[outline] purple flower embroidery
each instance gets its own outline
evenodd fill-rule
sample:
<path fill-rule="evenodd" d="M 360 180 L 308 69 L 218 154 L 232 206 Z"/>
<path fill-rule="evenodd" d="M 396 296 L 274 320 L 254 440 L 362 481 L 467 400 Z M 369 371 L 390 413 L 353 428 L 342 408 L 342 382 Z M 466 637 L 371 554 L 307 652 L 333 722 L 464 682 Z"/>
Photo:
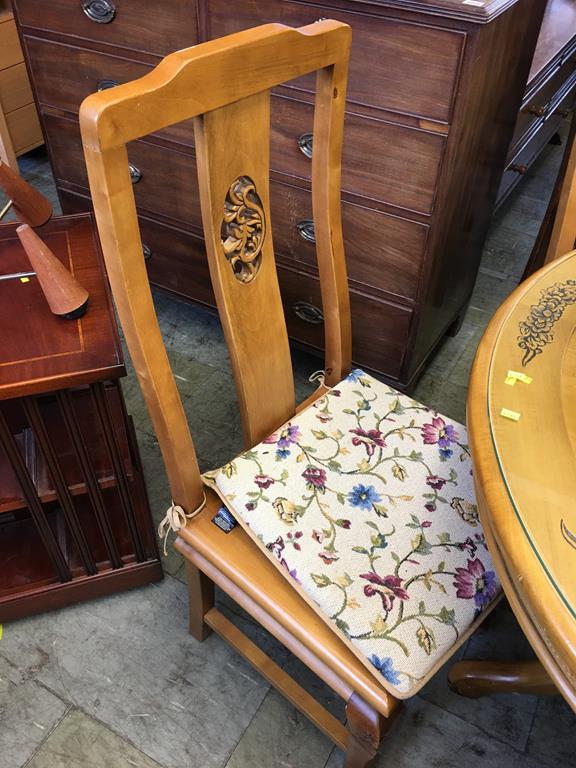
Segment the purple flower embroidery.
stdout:
<path fill-rule="evenodd" d="M 308 466 L 301 475 L 306 481 L 308 489 L 312 490 L 316 489 L 323 492 L 326 487 L 327 475 L 325 470 L 323 469 L 312 466 Z"/>
<path fill-rule="evenodd" d="M 257 475 L 254 477 L 254 481 L 257 486 L 263 489 L 268 489 L 271 485 L 275 483 L 274 479 L 266 475 Z"/>
<path fill-rule="evenodd" d="M 366 431 L 360 428 L 356 428 L 348 431 L 356 436 L 352 438 L 352 445 L 357 446 L 364 445 L 368 456 L 370 457 L 374 454 L 376 447 L 385 447 L 386 445 L 382 434 L 379 430 L 373 429 Z"/>
<path fill-rule="evenodd" d="M 432 502 L 429 502 L 424 505 L 426 510 L 429 512 L 433 512 L 436 511 L 436 504 Z"/>
<path fill-rule="evenodd" d="M 486 571 L 481 561 L 478 558 L 474 560 L 468 560 L 468 568 L 462 568 L 460 567 L 456 568 L 456 578 L 452 585 L 458 589 L 456 594 L 458 598 L 469 599 L 473 598 L 478 609 L 484 609 L 496 594 L 498 590 L 495 573 L 492 571 Z"/>
<path fill-rule="evenodd" d="M 299 579 L 298 578 L 296 569 L 294 569 L 290 570 L 289 566 L 285 559 L 283 557 L 280 561 L 281 566 L 285 569 L 292 578 L 299 584 L 301 583 Z"/>
<path fill-rule="evenodd" d="M 373 572 L 369 572 L 364 574 L 360 574 L 360 578 L 368 580 L 371 584 L 365 585 L 363 590 L 365 595 L 371 597 L 377 594 L 381 597 L 383 608 L 388 613 L 392 608 L 395 597 L 404 600 L 409 600 L 409 595 L 402 586 L 402 579 L 394 575 L 388 575 L 382 578 L 377 574 Z M 377 589 L 373 584 L 379 585 L 382 589 Z"/>
<path fill-rule="evenodd" d="M 288 423 L 279 433 L 275 433 L 264 440 L 264 443 L 269 444 L 276 444 L 278 449 L 283 450 L 289 449 L 292 444 L 297 442 L 302 437 L 298 426 Z"/>
<path fill-rule="evenodd" d="M 446 480 L 436 475 L 431 475 L 426 478 L 427 485 L 436 490 L 441 490 L 445 484 Z"/>
<path fill-rule="evenodd" d="M 452 425 L 446 423 L 443 418 L 437 416 L 432 418 L 432 423 L 424 424 L 421 432 L 424 444 L 438 444 L 440 449 L 449 449 L 451 443 L 456 442 L 459 438 L 458 434 Z"/>
<path fill-rule="evenodd" d="M 467 551 L 472 557 L 476 554 L 477 546 L 471 538 L 467 537 L 465 541 L 458 544 L 458 548 L 462 551 Z"/>

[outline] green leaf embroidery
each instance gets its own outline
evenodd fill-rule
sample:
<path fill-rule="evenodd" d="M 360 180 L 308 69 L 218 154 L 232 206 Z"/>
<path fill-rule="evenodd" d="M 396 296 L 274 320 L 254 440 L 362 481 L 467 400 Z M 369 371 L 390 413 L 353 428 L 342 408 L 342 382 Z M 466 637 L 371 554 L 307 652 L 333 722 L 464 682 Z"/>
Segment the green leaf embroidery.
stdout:
<path fill-rule="evenodd" d="M 438 614 L 438 619 L 443 623 L 449 625 L 455 625 L 455 609 L 449 609 L 443 606 Z"/>
<path fill-rule="evenodd" d="M 323 574 L 315 574 L 311 573 L 311 576 L 317 586 L 321 588 L 331 585 L 331 581 L 329 577 Z"/>

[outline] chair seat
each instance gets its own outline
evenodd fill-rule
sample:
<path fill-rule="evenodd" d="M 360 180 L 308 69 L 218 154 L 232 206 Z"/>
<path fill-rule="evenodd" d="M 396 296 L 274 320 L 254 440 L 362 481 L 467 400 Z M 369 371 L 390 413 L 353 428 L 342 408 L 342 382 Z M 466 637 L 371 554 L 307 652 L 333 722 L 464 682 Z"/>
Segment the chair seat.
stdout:
<path fill-rule="evenodd" d="M 390 693 L 402 699 L 416 693 L 474 629 L 501 591 L 477 515 L 465 428 L 357 370 L 264 441 L 205 478 L 277 569 Z"/>

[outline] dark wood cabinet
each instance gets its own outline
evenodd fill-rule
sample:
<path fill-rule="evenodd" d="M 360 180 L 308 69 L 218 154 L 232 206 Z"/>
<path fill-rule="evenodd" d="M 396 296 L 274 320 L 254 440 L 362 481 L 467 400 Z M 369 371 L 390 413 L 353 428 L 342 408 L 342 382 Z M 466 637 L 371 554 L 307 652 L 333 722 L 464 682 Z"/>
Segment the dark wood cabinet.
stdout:
<path fill-rule="evenodd" d="M 162 3 L 109 0 L 100 3 L 59 0 L 47 6 L 39 0 L 13 0 L 63 208 L 67 212 L 86 210 L 90 204 L 77 119 L 79 104 L 88 93 L 141 76 L 172 50 L 271 21 L 300 26 L 326 16 L 351 24 L 353 39 L 343 157 L 342 204 L 353 313 L 354 361 L 386 377 L 399 388 L 409 388 L 444 335 L 464 312 L 474 284 L 485 233 L 494 206 L 526 86 L 546 0 L 315 0 L 247 0 L 232 5 L 228 0 L 172 0 Z M 274 90 L 271 109 L 271 195 L 275 248 L 291 338 L 317 349 L 323 342 L 310 196 L 314 77 L 302 77 Z M 143 242 L 151 282 L 211 306 L 214 302 L 203 251 L 192 127 L 187 123 L 128 146 Z"/>
<path fill-rule="evenodd" d="M 39 230 L 45 242 L 73 273 L 90 294 L 87 314 L 77 320 L 64 320 L 52 315 L 35 277 L 0 281 L 0 326 L 3 337 L 0 352 L 0 622 L 160 579 L 162 574 L 133 426 L 126 412 L 119 380 L 125 373 L 122 354 L 93 221 L 89 215 L 56 218 Z M 0 226 L 0 255 L 3 275 L 29 271 L 29 262 L 12 225 Z"/>
<path fill-rule="evenodd" d="M 571 118 L 576 100 L 576 0 L 549 0 L 547 6 L 522 102 L 509 148 L 505 169 L 498 194 L 498 205 L 504 201 L 520 181 L 566 118 Z"/>

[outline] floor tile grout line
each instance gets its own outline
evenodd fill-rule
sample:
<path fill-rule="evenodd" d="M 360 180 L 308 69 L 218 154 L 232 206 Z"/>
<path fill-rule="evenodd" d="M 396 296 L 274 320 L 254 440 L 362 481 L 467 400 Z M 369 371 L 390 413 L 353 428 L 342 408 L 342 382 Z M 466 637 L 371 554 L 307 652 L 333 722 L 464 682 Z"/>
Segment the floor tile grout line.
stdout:
<path fill-rule="evenodd" d="M 33 753 L 19 768 L 27 768 L 39 753 L 50 737 L 74 708 L 74 705 L 67 703 L 67 708 L 58 720 L 52 727 L 37 746 Z"/>

